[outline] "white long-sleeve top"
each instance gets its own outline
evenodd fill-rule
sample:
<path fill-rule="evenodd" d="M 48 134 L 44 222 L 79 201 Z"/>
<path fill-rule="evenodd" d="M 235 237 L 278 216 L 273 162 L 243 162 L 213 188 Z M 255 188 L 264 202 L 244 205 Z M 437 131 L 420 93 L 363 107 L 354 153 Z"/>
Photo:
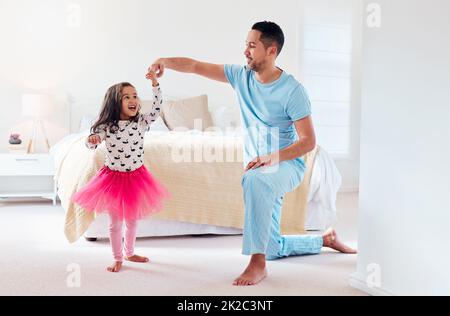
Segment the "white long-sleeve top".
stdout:
<path fill-rule="evenodd" d="M 154 123 L 161 113 L 161 108 L 163 104 L 161 88 L 158 86 L 153 88 L 153 94 L 154 96 L 152 109 L 148 113 L 140 114 L 137 121 L 118 121 L 119 130 L 114 133 L 109 128 L 101 126 L 99 133 L 90 135 L 98 135 L 106 144 L 107 153 L 105 163 L 107 167 L 114 171 L 125 172 L 131 172 L 137 170 L 143 165 L 144 157 L 144 135 L 149 129 L 150 125 Z M 92 145 L 86 139 L 86 146 L 92 150 L 97 149 L 98 145 Z"/>

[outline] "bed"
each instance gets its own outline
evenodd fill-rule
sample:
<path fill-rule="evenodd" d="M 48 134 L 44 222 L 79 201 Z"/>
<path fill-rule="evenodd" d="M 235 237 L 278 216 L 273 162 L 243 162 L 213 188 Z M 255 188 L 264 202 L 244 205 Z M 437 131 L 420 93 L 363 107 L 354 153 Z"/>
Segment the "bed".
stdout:
<path fill-rule="evenodd" d="M 215 234 L 221 235 L 241 234 L 244 216 L 241 182 L 243 173 L 242 134 L 239 130 L 220 129 L 211 131 L 190 130 L 179 132 L 168 130 L 166 121 L 159 118 L 145 137 L 145 166 L 163 183 L 167 186 L 172 195 L 161 213 L 140 223 L 137 237 L 148 237 Z M 103 165 L 106 150 L 103 144 L 95 151 L 88 150 L 84 144 L 93 117 L 82 119 L 81 132 L 71 134 L 52 147 L 51 152 L 55 159 L 56 169 L 55 178 L 61 203 L 66 213 L 65 234 L 69 242 L 74 242 L 83 236 L 89 240 L 108 237 L 108 219 L 106 215 L 95 216 L 86 212 L 69 201 L 72 195 L 89 181 Z M 336 196 L 341 184 L 341 178 L 330 156 L 322 148 L 318 148 L 304 157 L 307 167 L 305 179 L 299 188 L 287 196 L 283 207 L 282 232 L 289 235 L 303 234 L 308 230 L 325 230 L 336 218 Z M 217 115 L 223 120 L 224 111 L 218 111 Z M 180 109 L 179 103 L 174 109 Z"/>
<path fill-rule="evenodd" d="M 194 132 L 179 133 L 169 132 L 151 132 L 147 134 L 145 143 L 146 157 L 145 164 L 159 180 L 166 184 L 173 196 L 163 212 L 156 217 L 143 221 L 139 226 L 138 237 L 148 237 L 209 234 L 242 234 L 243 206 L 240 182 L 243 170 L 242 159 L 238 154 L 242 145 L 242 138 L 236 135 L 228 136 Z M 89 151 L 83 146 L 87 133 L 71 134 L 51 149 L 55 158 L 57 170 L 55 178 L 58 185 L 58 193 L 66 214 L 65 234 L 69 241 L 73 242 L 82 236 L 90 240 L 108 237 L 108 218 L 104 215 L 97 217 L 91 216 L 70 202 L 71 195 L 82 186 L 102 167 L 105 148 L 101 146 L 95 151 Z M 327 154 L 323 149 L 318 149 L 305 158 L 308 168 L 304 183 L 286 199 L 287 208 L 283 216 L 288 223 L 284 223 L 283 232 L 287 234 L 300 234 L 308 230 L 322 230 L 334 221 L 336 211 L 335 204 L 336 194 L 339 187 L 339 176 Z M 172 150 L 181 144 L 187 150 L 193 150 L 194 146 L 207 145 L 215 148 L 223 146 L 232 149 L 236 156 L 235 162 L 215 162 L 207 161 L 178 163 L 175 159 L 168 159 Z M 325 182 L 333 178 L 337 178 L 334 184 Z"/>

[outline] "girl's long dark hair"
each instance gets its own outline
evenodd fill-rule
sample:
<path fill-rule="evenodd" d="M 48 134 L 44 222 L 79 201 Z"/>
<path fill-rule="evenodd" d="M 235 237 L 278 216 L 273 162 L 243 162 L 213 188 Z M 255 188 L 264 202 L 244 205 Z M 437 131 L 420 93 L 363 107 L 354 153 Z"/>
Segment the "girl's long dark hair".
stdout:
<path fill-rule="evenodd" d="M 128 82 L 124 82 L 115 85 L 109 88 L 105 95 L 101 111 L 98 119 L 91 129 L 91 133 L 97 134 L 103 131 L 108 132 L 115 133 L 119 130 L 118 123 L 120 119 L 122 104 L 123 90 L 127 87 L 135 87 Z M 130 121 L 137 121 L 139 117 L 139 112 L 135 117 L 131 118 Z"/>

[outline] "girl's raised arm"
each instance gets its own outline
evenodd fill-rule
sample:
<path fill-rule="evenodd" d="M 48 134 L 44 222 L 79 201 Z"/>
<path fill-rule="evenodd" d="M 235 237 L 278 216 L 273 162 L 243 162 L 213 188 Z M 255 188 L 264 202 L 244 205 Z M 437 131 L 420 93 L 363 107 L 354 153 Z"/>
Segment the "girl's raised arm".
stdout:
<path fill-rule="evenodd" d="M 162 91 L 158 83 L 156 81 L 156 86 L 154 82 L 153 85 L 153 102 L 151 110 L 147 113 L 144 113 L 142 117 L 143 117 L 143 121 L 146 125 L 150 125 L 154 123 L 157 120 L 161 113 L 161 109 L 163 105 Z"/>

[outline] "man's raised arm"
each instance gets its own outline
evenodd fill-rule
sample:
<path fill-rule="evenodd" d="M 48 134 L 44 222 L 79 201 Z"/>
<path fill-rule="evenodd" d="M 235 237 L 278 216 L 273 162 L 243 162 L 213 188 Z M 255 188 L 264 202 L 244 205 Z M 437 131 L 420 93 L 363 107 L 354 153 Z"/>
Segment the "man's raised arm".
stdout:
<path fill-rule="evenodd" d="M 179 72 L 190 73 L 196 74 L 207 78 L 213 80 L 228 83 L 227 79 L 224 72 L 224 65 L 222 65 L 207 63 L 188 58 L 162 58 L 155 61 L 149 69 L 149 74 L 146 76 L 149 76 L 150 72 L 153 71 L 157 73 L 158 79 L 164 75 L 165 69 L 171 69 Z"/>

